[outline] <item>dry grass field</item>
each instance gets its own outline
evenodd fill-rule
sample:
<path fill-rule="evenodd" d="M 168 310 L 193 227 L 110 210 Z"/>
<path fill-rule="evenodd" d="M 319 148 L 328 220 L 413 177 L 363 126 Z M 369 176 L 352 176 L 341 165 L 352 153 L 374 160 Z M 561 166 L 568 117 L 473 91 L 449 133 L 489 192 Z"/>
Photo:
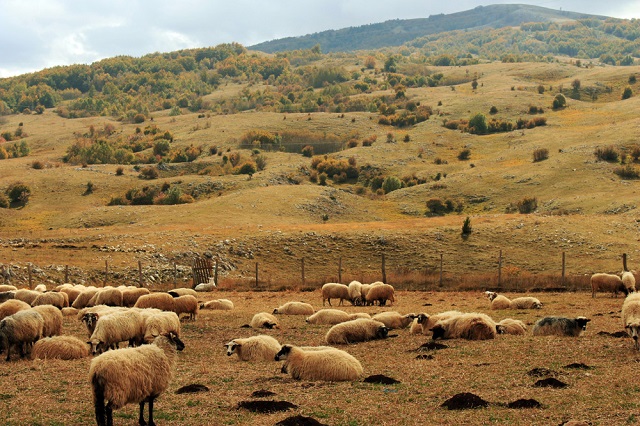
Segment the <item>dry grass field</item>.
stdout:
<path fill-rule="evenodd" d="M 570 419 L 587 421 L 592 425 L 636 424 L 639 413 L 640 388 L 635 380 L 640 359 L 629 338 L 617 338 L 601 334 L 621 331 L 620 309 L 623 299 L 600 293 L 594 300 L 589 293 L 534 293 L 545 304 L 541 310 L 491 311 L 487 300 L 482 292 L 398 292 L 397 302 L 391 307 L 342 307 L 347 312 L 365 311 L 371 314 L 386 310 L 435 313 L 450 309 L 485 312 L 497 320 L 509 317 L 520 319 L 530 325 L 539 318 L 550 315 L 586 316 L 592 319 L 582 336 L 574 338 L 520 336 L 501 336 L 489 341 L 446 340 L 448 348 L 426 352 L 416 352 L 430 337 L 411 335 L 408 329 L 391 331 L 392 338 L 340 347 L 359 359 L 364 367 L 364 376 L 383 375 L 401 381 L 394 385 L 371 384 L 362 381 L 339 383 L 297 381 L 281 373 L 279 362 L 240 362 L 235 355 L 228 358 L 222 345 L 232 338 L 254 335 L 262 332 L 241 327 L 258 311 L 269 311 L 287 301 L 296 300 L 310 302 L 317 310 L 322 307 L 320 292 L 251 292 L 218 291 L 201 295 L 200 299 L 228 298 L 236 304 L 233 311 L 201 311 L 196 321 L 183 321 L 183 339 L 187 347 L 178 357 L 176 376 L 169 388 L 155 403 L 155 417 L 158 425 L 272 425 L 288 417 L 299 415 L 311 417 L 325 425 L 404 425 L 427 424 L 450 425 L 558 425 Z M 88 374 L 90 359 L 72 361 L 14 360 L 0 363 L 0 423 L 4 425 L 88 425 L 94 421 Z M 263 331 L 284 343 L 303 345 L 322 345 L 328 326 L 308 325 L 301 316 L 280 316 L 282 329 Z M 463 392 L 470 392 L 489 402 L 489 407 L 469 410 L 450 410 L 440 407 L 448 398 Z M 294 403 L 297 408 L 284 412 L 261 414 L 238 408 L 240 401 L 266 400 Z M 549 376 L 533 377 L 527 372 L 536 369 L 549 369 L 553 377 L 569 385 L 563 389 L 534 387 L 535 382 Z M 137 425 L 137 406 L 131 405 L 115 412 L 115 425 Z M 84 338 L 86 331 L 76 319 L 66 317 L 63 332 Z M 536 399 L 542 408 L 514 409 L 504 405 L 519 399 Z M 177 388 L 194 383 L 207 385 L 209 392 L 176 395 Z M 252 393 L 259 390 L 269 391 L 276 394 L 266 398 L 253 398 Z M 576 363 L 587 365 L 590 369 L 573 369 L 566 366 Z M 432 359 L 419 359 L 418 355 L 433 355 Z"/>

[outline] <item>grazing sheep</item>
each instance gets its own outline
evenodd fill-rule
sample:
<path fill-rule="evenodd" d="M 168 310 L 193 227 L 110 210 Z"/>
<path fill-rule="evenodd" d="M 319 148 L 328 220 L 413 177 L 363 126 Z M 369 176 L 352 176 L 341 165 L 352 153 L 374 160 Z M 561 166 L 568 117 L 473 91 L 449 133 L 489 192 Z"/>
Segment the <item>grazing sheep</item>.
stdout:
<path fill-rule="evenodd" d="M 0 323 L 0 338 L 1 346 L 7 348 L 6 362 L 10 360 L 11 345 L 17 345 L 21 357 L 24 358 L 30 346 L 39 339 L 42 335 L 44 320 L 38 312 L 32 309 L 28 309 L 16 313 L 1 320 Z"/>
<path fill-rule="evenodd" d="M 47 337 L 58 336 L 62 334 L 63 316 L 61 310 L 51 305 L 42 305 L 31 308 L 38 312 L 42 317 L 44 321 L 41 337 Z"/>
<path fill-rule="evenodd" d="M 381 283 L 376 286 L 374 282 L 368 292 L 365 299 L 368 305 L 373 305 L 376 301 L 381 306 L 385 306 L 388 299 L 392 305 L 395 299 L 394 287 L 388 284 Z"/>
<path fill-rule="evenodd" d="M 106 287 L 99 290 L 92 298 L 89 302 L 88 306 L 104 305 L 109 306 L 123 306 L 123 295 L 121 290 L 117 288 L 110 287 Z"/>
<path fill-rule="evenodd" d="M 100 316 L 108 315 L 108 314 L 119 311 L 122 311 L 126 308 L 116 307 L 111 307 L 104 305 L 99 305 L 90 307 L 79 310 L 77 316 L 80 321 L 84 323 L 88 331 L 89 337 L 92 335 L 95 328 L 96 323 Z"/>
<path fill-rule="evenodd" d="M 197 293 L 194 289 L 186 288 L 177 288 L 168 291 L 168 295 L 169 293 L 173 298 L 181 296 L 190 295 L 196 297 L 197 297 Z"/>
<path fill-rule="evenodd" d="M 633 271 L 623 271 L 621 275 L 621 279 L 624 286 L 627 291 L 627 294 L 632 293 L 636 291 L 635 285 L 636 281 Z"/>
<path fill-rule="evenodd" d="M 542 303 L 536 298 L 528 296 L 516 298 L 511 300 L 504 296 L 496 293 L 487 291 L 485 293 L 491 302 L 491 310 L 504 309 L 538 309 L 542 308 Z"/>
<path fill-rule="evenodd" d="M 432 333 L 431 329 L 435 326 L 438 321 L 445 320 L 452 318 L 456 316 L 462 315 L 463 313 L 459 311 L 451 310 L 453 311 L 447 311 L 437 314 L 430 316 L 424 313 L 418 314 L 417 319 L 417 323 L 421 329 L 421 334 L 426 335 L 431 335 Z"/>
<path fill-rule="evenodd" d="M 507 309 L 511 308 L 511 301 L 506 297 L 502 295 L 498 295 L 496 292 L 486 291 L 485 294 L 488 298 L 490 302 L 491 308 L 492 310 Z"/>
<path fill-rule="evenodd" d="M 3 291 L 5 292 L 0 292 L 0 303 L 4 302 L 8 300 L 15 299 L 15 291 Z"/>
<path fill-rule="evenodd" d="M 522 335 L 526 334 L 527 326 L 523 321 L 509 318 L 507 318 L 502 320 L 497 323 L 497 330 L 499 334 Z"/>
<path fill-rule="evenodd" d="M 133 307 L 137 301 L 139 297 L 145 295 L 150 294 L 149 290 L 145 288 L 127 288 L 122 290 L 122 306 Z"/>
<path fill-rule="evenodd" d="M 281 346 L 275 338 L 267 335 L 258 335 L 246 338 L 237 338 L 230 341 L 223 346 L 227 348 L 227 356 L 230 356 L 236 353 L 240 361 L 273 361 L 275 356 L 280 351 Z"/>
<path fill-rule="evenodd" d="M 130 403 L 138 403 L 140 408 L 139 415 L 139 425 L 154 425 L 153 416 L 153 407 L 154 401 L 160 394 L 166 390 L 172 378 L 175 367 L 177 351 L 184 350 L 184 344 L 175 334 L 169 333 L 155 339 L 153 344 L 134 348 L 127 348 L 116 351 L 107 352 L 93 359 L 90 366 L 89 375 L 92 388 L 96 421 L 98 426 L 113 425 L 112 411 Z M 145 401 L 149 407 L 148 424 L 144 419 L 143 413 Z"/>
<path fill-rule="evenodd" d="M 361 284 L 361 301 L 363 305 L 366 303 L 366 296 L 371 287 L 371 284 Z"/>
<path fill-rule="evenodd" d="M 398 312 L 392 311 L 385 312 L 379 313 L 372 317 L 372 319 L 384 323 L 387 328 L 392 329 L 400 329 L 407 328 L 418 315 L 411 313 L 403 315 Z"/>
<path fill-rule="evenodd" d="M 280 328 L 280 325 L 276 317 L 266 312 L 261 312 L 254 315 L 249 325 L 253 328 L 268 328 L 266 329 Z"/>
<path fill-rule="evenodd" d="M 388 333 L 388 329 L 382 322 L 371 319 L 362 318 L 341 323 L 331 327 L 325 336 L 325 341 L 329 344 L 345 344 L 361 342 L 377 339 L 383 339 L 387 337 Z"/>
<path fill-rule="evenodd" d="M 61 312 L 63 316 L 77 316 L 77 315 L 79 311 L 78 309 L 71 307 L 66 307 L 62 309 Z"/>
<path fill-rule="evenodd" d="M 66 284 L 68 285 L 64 287 L 60 286 L 56 287 L 55 291 L 62 293 L 66 293 L 69 301 L 70 306 L 72 306 L 75 301 L 80 294 L 81 294 L 83 290 L 79 288 L 74 287 L 69 284 Z"/>
<path fill-rule="evenodd" d="M 349 291 L 348 287 L 346 285 L 338 283 L 327 283 L 322 286 L 322 290 L 323 306 L 325 305 L 325 300 L 329 301 L 328 302 L 329 306 L 331 306 L 331 298 L 340 299 L 339 305 L 343 305 L 343 300 L 350 300 Z"/>
<path fill-rule="evenodd" d="M 144 335 L 144 322 L 140 313 L 134 310 L 123 311 L 115 312 L 99 317 L 95 324 L 95 328 L 89 340 L 92 354 L 101 353 L 114 346 L 116 347 L 121 342 L 125 341 L 129 342 L 129 346 L 138 345 L 142 343 Z"/>
<path fill-rule="evenodd" d="M 152 293 L 140 296 L 133 307 L 140 308 L 154 308 L 166 311 L 174 311 L 175 300 L 172 296 L 167 293 Z"/>
<path fill-rule="evenodd" d="M 42 294 L 42 293 L 27 289 L 20 289 L 16 291 L 15 292 L 14 297 L 15 299 L 23 301 L 31 305 L 34 300 L 39 296 Z"/>
<path fill-rule="evenodd" d="M 46 292 L 47 290 L 47 288 L 45 284 L 39 284 L 34 288 L 34 292 L 35 291 L 42 293 Z"/>
<path fill-rule="evenodd" d="M 591 320 L 581 316 L 573 319 L 562 317 L 546 317 L 539 320 L 535 323 L 532 329 L 532 334 L 538 336 L 548 336 L 552 335 L 563 336 L 568 336 L 575 337 L 580 335 L 586 329 L 586 325 Z"/>
<path fill-rule="evenodd" d="M 31 306 L 49 305 L 53 305 L 59 309 L 69 306 L 68 300 L 68 296 L 66 293 L 52 292 L 48 292 L 44 293 L 39 293 L 39 296 L 36 297 L 31 304 Z"/>
<path fill-rule="evenodd" d="M 173 312 L 161 311 L 146 313 L 143 314 L 144 320 L 144 334 L 143 339 L 144 343 L 151 343 L 157 336 L 171 332 L 180 338 L 181 332 L 181 325 L 177 314 Z M 147 311 L 150 309 L 146 309 L 143 311 Z"/>
<path fill-rule="evenodd" d="M 299 302 L 288 302 L 283 305 L 273 310 L 273 314 L 296 315 L 313 315 L 315 311 L 312 305 L 307 303 Z"/>
<path fill-rule="evenodd" d="M 31 355 L 31 359 L 54 359 L 69 360 L 83 358 L 89 356 L 89 345 L 85 342 L 74 336 L 55 336 L 40 339 L 34 344 Z"/>
<path fill-rule="evenodd" d="M 1 284 L 0 287 L 0 292 L 9 292 L 13 291 L 14 292 L 18 290 L 18 288 L 12 285 L 5 284 Z"/>
<path fill-rule="evenodd" d="M 454 316 L 445 320 L 439 320 L 431 330 L 433 334 L 432 339 L 435 340 L 439 338 L 446 339 L 450 339 L 461 338 L 469 340 L 483 340 L 494 339 L 497 333 L 496 323 L 490 317 L 485 314 L 477 313 L 463 313 L 465 314 Z"/>
<path fill-rule="evenodd" d="M 230 310 L 234 309 L 234 305 L 232 301 L 227 299 L 217 299 L 210 301 L 206 302 L 200 305 L 200 309 L 225 310 Z"/>
<path fill-rule="evenodd" d="M 603 273 L 597 273 L 592 275 L 590 280 L 592 289 L 592 298 L 595 298 L 598 291 L 612 292 L 612 298 L 613 296 L 617 297 L 618 292 L 622 292 L 627 296 L 627 291 L 622 280 L 618 275 Z"/>
<path fill-rule="evenodd" d="M 358 380 L 363 373 L 363 368 L 359 361 L 347 352 L 335 348 L 324 350 L 304 350 L 298 347 L 290 345 L 283 345 L 279 352 L 275 356 L 275 361 L 286 360 L 286 371 L 288 371 L 293 379 L 299 380 L 342 381 L 351 381 Z"/>
<path fill-rule="evenodd" d="M 72 307 L 78 309 L 82 309 L 89 306 L 89 302 L 93 297 L 99 290 L 95 288 L 88 288 L 81 292 L 76 298 L 72 304 Z"/>
<path fill-rule="evenodd" d="M 634 341 L 634 347 L 636 350 L 640 350 L 640 343 L 638 340 L 640 329 L 640 293 L 632 293 L 625 300 L 622 307 L 622 321 L 626 331 Z"/>
<path fill-rule="evenodd" d="M 348 321 L 360 318 L 371 318 L 369 314 L 365 313 L 359 313 L 349 314 L 343 311 L 336 309 L 321 309 L 312 315 L 306 318 L 306 323 L 313 324 L 334 325 Z"/>
<path fill-rule="evenodd" d="M 189 295 L 183 295 L 185 296 L 174 297 L 174 306 L 173 311 L 179 316 L 184 313 L 189 314 L 189 319 L 195 321 L 199 310 L 199 305 L 197 300 L 195 296 Z"/>
<path fill-rule="evenodd" d="M 364 300 L 362 294 L 362 283 L 354 280 L 348 285 L 348 289 L 351 302 L 354 306 L 359 306 L 363 305 Z"/>
<path fill-rule="evenodd" d="M 15 299 L 10 299 L 0 304 L 0 320 L 4 319 L 4 318 L 14 314 L 19 311 L 31 309 L 31 306 L 27 303 L 23 301 Z"/>

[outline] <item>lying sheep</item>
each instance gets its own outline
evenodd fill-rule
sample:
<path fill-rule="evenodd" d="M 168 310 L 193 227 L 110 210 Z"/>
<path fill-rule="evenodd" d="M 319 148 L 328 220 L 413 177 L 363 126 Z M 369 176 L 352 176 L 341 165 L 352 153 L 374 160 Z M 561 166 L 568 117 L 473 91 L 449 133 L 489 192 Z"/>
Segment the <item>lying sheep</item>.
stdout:
<path fill-rule="evenodd" d="M 15 299 L 10 299 L 0 304 L 0 320 L 1 320 L 20 311 L 25 310 L 31 309 L 31 306 L 27 303 L 23 301 Z"/>
<path fill-rule="evenodd" d="M 362 283 L 354 280 L 348 285 L 348 289 L 351 302 L 354 306 L 359 306 L 363 305 L 364 300 L 362 296 Z"/>
<path fill-rule="evenodd" d="M 273 314 L 296 315 L 313 315 L 315 311 L 312 305 L 302 302 L 288 302 L 283 305 L 273 310 Z"/>
<path fill-rule="evenodd" d="M 416 314 L 411 313 L 403 315 L 398 312 L 392 311 L 388 311 L 386 312 L 378 313 L 372 317 L 372 319 L 384 323 L 387 328 L 392 329 L 402 329 L 408 327 L 417 316 Z"/>
<path fill-rule="evenodd" d="M 426 335 L 431 335 L 432 333 L 431 329 L 435 326 L 438 321 L 449 319 L 456 316 L 462 315 L 463 313 L 459 311 L 452 310 L 429 316 L 425 313 L 418 314 L 416 321 L 417 325 L 420 326 L 421 334 Z"/>
<path fill-rule="evenodd" d="M 134 310 L 127 310 L 100 316 L 95 324 L 95 328 L 89 340 L 92 354 L 101 353 L 114 346 L 117 347 L 119 343 L 125 341 L 129 343 L 129 346 L 134 346 L 142 343 L 144 334 L 144 322 L 140 313 Z"/>
<path fill-rule="evenodd" d="M 562 317 L 546 317 L 539 320 L 535 323 L 532 329 L 532 334 L 538 336 L 548 336 L 552 335 L 563 336 L 568 336 L 575 337 L 580 335 L 586 329 L 586 325 L 591 320 L 581 316 L 573 319 Z"/>
<path fill-rule="evenodd" d="M 348 287 L 346 285 L 338 283 L 327 283 L 322 286 L 322 290 L 323 306 L 325 305 L 325 300 L 328 301 L 329 306 L 331 306 L 331 298 L 340 299 L 339 305 L 342 305 L 344 300 L 350 300 L 349 291 Z"/>
<path fill-rule="evenodd" d="M 0 323 L 0 341 L 7 350 L 6 362 L 10 360 L 11 347 L 13 345 L 17 346 L 22 359 L 26 355 L 30 348 L 42 335 L 44 320 L 38 312 L 32 309 L 28 309 L 16 313 L 1 320 Z"/>
<path fill-rule="evenodd" d="M 492 310 L 507 309 L 511 308 L 511 301 L 506 297 L 502 295 L 498 295 L 496 292 L 486 291 L 485 294 L 490 302 L 490 306 Z"/>
<path fill-rule="evenodd" d="M 371 318 L 369 314 L 365 313 L 359 313 L 349 314 L 343 311 L 336 309 L 321 309 L 314 314 L 306 318 L 306 322 L 310 324 L 325 325 L 334 325 L 348 321 L 360 318 Z"/>
<path fill-rule="evenodd" d="M 160 394 L 166 390 L 172 378 L 175 367 L 177 351 L 184 350 L 184 344 L 175 334 L 170 333 L 158 337 L 152 344 L 134 348 L 127 348 L 116 351 L 107 352 L 93 359 L 90 366 L 89 375 L 92 389 L 96 421 L 98 426 L 113 425 L 112 411 L 130 403 L 138 403 L 140 407 L 139 420 L 140 425 L 154 425 L 153 416 L 153 407 L 154 401 Z M 145 401 L 149 407 L 148 423 L 144 421 L 143 414 Z"/>
<path fill-rule="evenodd" d="M 42 293 L 27 289 L 20 289 L 16 291 L 15 292 L 14 297 L 15 299 L 23 301 L 27 303 L 31 306 L 31 305 L 36 298 L 42 294 Z"/>
<path fill-rule="evenodd" d="M 212 291 L 216 289 L 216 285 L 215 282 L 211 281 L 206 283 L 201 283 L 196 286 L 195 289 L 196 292 L 208 292 Z"/>
<path fill-rule="evenodd" d="M 42 338 L 34 344 L 31 355 L 31 359 L 56 359 L 67 360 L 78 359 L 88 357 L 89 353 L 89 344 L 74 336 L 65 336 L 58 336 Z"/>
<path fill-rule="evenodd" d="M 387 301 L 390 301 L 392 305 L 395 300 L 395 296 L 394 287 L 388 284 L 381 283 L 376 286 L 374 282 L 369 290 L 366 295 L 365 299 L 368 305 L 372 305 L 378 302 L 379 306 L 385 306 Z"/>
<path fill-rule="evenodd" d="M 227 299 L 218 299 L 210 301 L 201 304 L 199 309 L 225 310 L 230 310 L 234 309 L 234 305 L 232 301 Z"/>
<path fill-rule="evenodd" d="M 275 356 L 280 351 L 281 346 L 275 338 L 267 335 L 258 335 L 246 338 L 236 338 L 223 345 L 227 350 L 227 356 L 230 356 L 236 353 L 240 361 L 273 361 Z"/>
<path fill-rule="evenodd" d="M 361 342 L 377 339 L 385 339 L 388 335 L 388 328 L 381 322 L 370 319 L 362 318 L 341 323 L 331 327 L 325 336 L 325 341 L 329 344 L 345 344 Z"/>
<path fill-rule="evenodd" d="M 502 320 L 497 323 L 497 330 L 499 334 L 522 335 L 526 334 L 527 326 L 523 321 L 509 318 L 507 318 Z"/>
<path fill-rule="evenodd" d="M 182 296 L 176 297 L 172 300 L 174 301 L 174 306 L 173 311 L 179 316 L 182 314 L 189 314 L 189 319 L 195 321 L 199 310 L 199 305 L 197 300 L 195 296 L 189 295 Z"/>
<path fill-rule="evenodd" d="M 621 279 L 624 286 L 627 292 L 627 294 L 631 293 L 635 293 L 636 289 L 635 285 L 636 281 L 633 271 L 623 271 L 621 275 Z"/>
<path fill-rule="evenodd" d="M 315 380 L 326 381 L 351 381 L 358 380 L 364 372 L 360 362 L 356 358 L 344 351 L 335 349 L 305 351 L 298 347 L 290 345 L 284 345 L 275 356 L 275 361 L 286 360 L 286 369 L 290 374 L 293 379 L 315 381 Z"/>
<path fill-rule="evenodd" d="M 63 317 L 62 313 L 59 309 L 54 306 L 50 305 L 42 305 L 31 308 L 38 312 L 42 317 L 44 321 L 42 334 L 41 337 L 47 337 L 58 336 L 62 334 Z"/>
<path fill-rule="evenodd" d="M 618 292 L 621 292 L 625 294 L 625 297 L 628 293 L 627 290 L 623 283 L 621 278 L 617 275 L 604 273 L 597 273 L 592 275 L 590 281 L 592 289 L 592 298 L 596 298 L 596 292 L 601 291 L 608 292 L 612 292 L 612 298 L 613 296 L 617 297 Z"/>
<path fill-rule="evenodd" d="M 266 329 L 280 328 L 279 322 L 275 316 L 266 312 L 261 312 L 254 315 L 250 323 L 250 327 L 255 328 L 268 328 Z"/>
<path fill-rule="evenodd" d="M 152 294 L 143 295 L 139 297 L 134 306 L 134 307 L 139 308 L 155 308 L 166 311 L 174 311 L 175 299 L 170 295 L 166 293 L 150 293 Z"/>
<path fill-rule="evenodd" d="M 175 312 L 159 311 L 157 312 L 153 312 L 148 315 L 143 315 L 144 319 L 144 326 L 143 339 L 144 343 L 151 343 L 157 336 L 171 332 L 180 338 L 181 332 L 181 326 L 179 318 Z M 147 312 L 149 309 L 145 309 Z"/>
<path fill-rule="evenodd" d="M 127 288 L 122 291 L 122 306 L 129 307 L 133 307 L 139 298 L 144 295 L 150 294 L 149 290 L 145 288 Z"/>
<path fill-rule="evenodd" d="M 510 300 L 506 297 L 502 295 L 498 295 L 497 293 L 487 291 L 485 293 L 491 302 L 491 310 L 502 309 L 538 309 L 542 308 L 542 303 L 537 298 L 528 296 L 520 297 Z"/>
<path fill-rule="evenodd" d="M 194 289 L 186 288 L 177 288 L 168 291 L 168 294 L 175 298 L 181 296 L 190 295 L 194 297 L 197 297 L 197 293 Z"/>
<path fill-rule="evenodd" d="M 625 330 L 634 341 L 634 347 L 636 350 L 640 350 L 640 343 L 638 341 L 640 330 L 640 293 L 633 293 L 628 296 L 623 303 L 621 315 L 623 324 L 625 328 Z"/>
<path fill-rule="evenodd" d="M 35 298 L 31 304 L 31 306 L 49 305 L 53 305 L 59 309 L 69 306 L 68 300 L 68 296 L 66 293 L 52 292 L 47 292 L 45 293 L 41 293 Z"/>
<path fill-rule="evenodd" d="M 448 319 L 438 321 L 431 330 L 433 334 L 432 339 L 435 340 L 439 338 L 446 339 L 450 339 L 461 338 L 469 340 L 482 340 L 495 339 L 497 332 L 496 324 L 490 317 L 485 314 L 479 313 L 465 313 L 465 314 L 454 316 Z"/>

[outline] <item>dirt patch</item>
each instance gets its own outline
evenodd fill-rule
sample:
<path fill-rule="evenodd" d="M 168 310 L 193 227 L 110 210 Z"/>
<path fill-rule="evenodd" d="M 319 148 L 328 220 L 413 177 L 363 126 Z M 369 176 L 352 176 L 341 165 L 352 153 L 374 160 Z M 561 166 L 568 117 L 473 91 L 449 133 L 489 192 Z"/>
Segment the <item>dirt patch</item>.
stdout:
<path fill-rule="evenodd" d="M 421 360 L 433 360 L 434 358 L 434 356 L 430 354 L 421 354 L 416 356 L 416 359 Z"/>
<path fill-rule="evenodd" d="M 509 408 L 519 409 L 526 408 L 540 408 L 542 407 L 541 403 L 534 399 L 519 399 L 514 401 L 507 404 L 508 409 Z"/>
<path fill-rule="evenodd" d="M 275 426 L 326 426 L 325 424 L 321 423 L 314 419 L 310 417 L 301 416 L 301 415 L 289 417 L 275 424 Z"/>
<path fill-rule="evenodd" d="M 589 370 L 593 368 L 583 363 L 573 363 L 566 365 L 562 368 L 569 369 L 574 369 Z"/>
<path fill-rule="evenodd" d="M 472 393 L 459 393 L 450 398 L 444 402 L 441 406 L 446 408 L 450 410 L 457 410 L 479 408 L 483 407 L 487 407 L 489 403 L 478 396 Z"/>
<path fill-rule="evenodd" d="M 414 351 L 422 351 L 439 350 L 448 348 L 448 346 L 444 344 L 438 343 L 433 341 L 429 341 L 422 345 Z"/>
<path fill-rule="evenodd" d="M 276 393 L 266 390 L 257 390 L 252 393 L 251 396 L 255 398 L 261 398 L 274 396 L 277 394 Z"/>
<path fill-rule="evenodd" d="M 363 380 L 366 383 L 385 384 L 387 385 L 392 384 L 396 384 L 401 383 L 401 382 L 395 379 L 382 375 L 373 375 L 369 376 Z"/>
<path fill-rule="evenodd" d="M 533 385 L 536 387 L 545 387 L 560 388 L 564 388 L 568 387 L 568 384 L 554 378 L 548 378 L 540 380 L 539 380 Z"/>
<path fill-rule="evenodd" d="M 286 401 L 242 401 L 238 403 L 238 408 L 245 409 L 253 412 L 266 413 L 271 413 L 275 412 L 286 411 L 297 408 L 297 405 L 291 403 Z"/>
<path fill-rule="evenodd" d="M 175 393 L 178 394 L 189 393 L 206 392 L 210 390 L 207 386 L 200 384 L 189 384 L 178 389 Z"/>
<path fill-rule="evenodd" d="M 533 368 L 527 372 L 528 375 L 534 377 L 539 377 L 556 376 L 557 372 L 554 371 L 546 368 Z"/>
<path fill-rule="evenodd" d="M 619 331 L 611 333 L 612 332 L 603 331 L 601 331 L 597 333 L 597 335 L 618 338 L 624 338 L 628 337 L 628 334 L 624 331 Z"/>

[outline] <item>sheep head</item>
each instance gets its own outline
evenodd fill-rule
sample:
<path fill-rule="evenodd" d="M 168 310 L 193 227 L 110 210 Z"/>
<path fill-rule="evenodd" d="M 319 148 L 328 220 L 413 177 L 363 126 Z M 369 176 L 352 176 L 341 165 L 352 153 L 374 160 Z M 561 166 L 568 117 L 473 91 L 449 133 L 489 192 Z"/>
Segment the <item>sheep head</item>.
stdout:
<path fill-rule="evenodd" d="M 439 324 L 436 324 L 431 330 L 433 334 L 432 339 L 433 340 L 435 340 L 439 338 L 444 338 L 445 332 L 445 330 L 443 326 Z"/>
<path fill-rule="evenodd" d="M 639 343 L 638 338 L 640 331 L 640 320 L 636 319 L 634 320 L 629 322 L 625 325 L 625 329 L 628 334 L 633 338 L 634 342 L 634 347 L 636 350 L 640 350 L 640 341 Z"/>
<path fill-rule="evenodd" d="M 577 317 L 575 320 L 578 325 L 582 330 L 586 330 L 587 323 L 590 322 L 590 319 L 580 316 L 582 317 Z"/>
<path fill-rule="evenodd" d="M 418 324 L 423 324 L 427 322 L 429 318 L 429 317 L 427 314 L 423 313 L 417 315 L 417 320 Z"/>
<path fill-rule="evenodd" d="M 286 360 L 290 353 L 292 349 L 290 345 L 283 345 L 280 350 L 275 356 L 275 361 Z"/>
<path fill-rule="evenodd" d="M 493 301 L 498 295 L 497 293 L 489 291 L 485 291 L 485 294 L 487 298 L 491 301 Z"/>
<path fill-rule="evenodd" d="M 229 356 L 233 355 L 238 347 L 242 346 L 242 345 L 234 340 L 233 340 L 229 342 L 222 346 L 227 348 L 227 356 Z"/>

